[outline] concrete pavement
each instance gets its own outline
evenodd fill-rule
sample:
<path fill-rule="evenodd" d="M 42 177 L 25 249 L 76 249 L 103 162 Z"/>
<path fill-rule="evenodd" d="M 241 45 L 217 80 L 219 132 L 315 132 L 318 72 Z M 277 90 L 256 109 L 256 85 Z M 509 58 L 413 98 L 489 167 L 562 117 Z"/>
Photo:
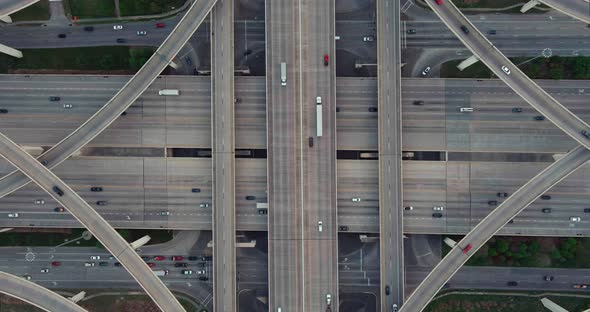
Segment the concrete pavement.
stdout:
<path fill-rule="evenodd" d="M 571 16 L 588 24 L 590 24 L 590 2 L 583 0 L 537 0 L 540 2 L 564 14 Z"/>
<path fill-rule="evenodd" d="M 28 154 L 21 148 L 4 135 L 0 133 L 0 149 L 2 156 L 21 171 L 49 194 L 81 222 L 103 245 L 112 255 L 116 257 L 158 306 L 165 311 L 184 311 L 183 307 L 166 287 L 124 239 L 88 204 L 66 184 L 47 168 Z"/>
<path fill-rule="evenodd" d="M 4 16 L 12 14 L 38 2 L 40 0 L 5 0 L 0 6 L 0 16 Z"/>
<path fill-rule="evenodd" d="M 28 281 L 21 277 L 18 277 L 4 272 L 0 272 L 0 292 L 19 299 L 46 311 L 50 312 L 55 311 L 66 311 L 84 312 L 85 310 L 70 300 L 62 296 L 36 284 Z"/>

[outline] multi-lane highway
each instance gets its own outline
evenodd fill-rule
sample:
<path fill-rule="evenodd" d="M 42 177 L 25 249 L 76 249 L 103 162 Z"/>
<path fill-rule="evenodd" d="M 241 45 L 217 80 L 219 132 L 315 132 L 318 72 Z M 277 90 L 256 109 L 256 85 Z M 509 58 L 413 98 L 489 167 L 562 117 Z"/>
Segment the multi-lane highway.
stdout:
<path fill-rule="evenodd" d="M 382 0 L 377 2 L 377 16 L 378 90 L 378 117 L 379 185 L 379 214 L 380 260 L 380 303 L 381 311 L 386 311 L 395 305 L 400 307 L 404 299 L 403 225 L 402 204 L 402 178 L 401 155 L 402 151 L 401 94 L 401 49 L 399 32 L 400 24 L 400 2 L 395 0 Z"/>
<path fill-rule="evenodd" d="M 55 311 L 61 311 L 84 312 L 87 311 L 70 300 L 32 282 L 30 282 L 21 277 L 18 277 L 4 272 L 0 272 L 0 292 L 19 299 L 35 306 L 48 312 Z"/>
<path fill-rule="evenodd" d="M 165 311 L 186 311 L 168 289 L 142 260 L 128 243 L 85 201 L 66 184 L 47 168 L 28 154 L 15 143 L 0 133 L 0 149 L 2 156 L 23 173 L 27 177 L 31 179 L 46 192 L 65 208 L 93 234 L 114 257 L 118 259 L 121 263 L 158 306 Z"/>
<path fill-rule="evenodd" d="M 304 201 L 302 164 L 303 158 L 303 115 L 301 68 L 301 24 L 298 1 L 265 1 L 266 57 L 266 110 L 268 175 L 268 260 L 269 310 L 276 311 L 280 308 L 286 311 L 303 311 L 304 285 L 303 242 L 302 238 L 304 229 L 303 208 Z"/>
<path fill-rule="evenodd" d="M 301 35 L 301 82 L 300 87 L 302 114 L 302 145 L 303 207 L 302 243 L 304 249 L 302 253 L 304 294 L 302 311 L 338 311 L 338 246 L 337 199 L 336 144 L 336 66 L 337 62 L 335 44 L 335 0 L 328 1 L 300 1 Z"/>
<path fill-rule="evenodd" d="M 234 13 L 234 0 L 218 0 L 211 13 L 212 29 L 211 27 L 212 45 L 211 61 L 213 74 L 211 80 L 212 88 L 212 134 L 213 200 L 211 209 L 213 213 L 213 244 L 214 268 L 213 281 L 214 287 L 213 296 L 214 302 L 213 306 L 216 311 L 237 311 L 236 292 L 236 260 L 235 201 L 236 197 L 235 188 L 235 143 L 234 78 L 233 47 L 234 31 L 233 27 Z"/>
<path fill-rule="evenodd" d="M 97 136 L 120 116 L 156 78 L 161 71 L 166 67 L 190 37 L 207 15 L 216 1 L 212 0 L 200 0 L 193 3 L 189 9 L 164 42 L 133 78 L 128 81 L 122 89 L 87 121 L 61 141 L 39 157 L 39 161 L 46 162 L 48 168 L 53 168 L 69 157 Z M 0 180 L 0 196 L 4 196 L 28 183 L 28 180 L 24 174 L 18 171 L 14 171 Z"/>

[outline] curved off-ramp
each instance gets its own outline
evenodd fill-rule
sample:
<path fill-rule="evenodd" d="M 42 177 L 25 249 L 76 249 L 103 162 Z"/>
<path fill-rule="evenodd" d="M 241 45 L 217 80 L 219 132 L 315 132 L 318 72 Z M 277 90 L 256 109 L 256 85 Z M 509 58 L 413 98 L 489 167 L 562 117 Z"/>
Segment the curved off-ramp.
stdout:
<path fill-rule="evenodd" d="M 562 13 L 570 16 L 583 22 L 590 24 L 590 3 L 585 0 L 536 0 L 541 3 L 546 5 Z"/>
<path fill-rule="evenodd" d="M 87 311 L 70 300 L 39 285 L 28 281 L 23 278 L 12 275 L 4 272 L 0 272 L 0 293 L 2 293 L 21 300 L 46 311 L 52 312 L 56 311 L 65 312 L 85 312 Z"/>
<path fill-rule="evenodd" d="M 94 209 L 73 190 L 51 171 L 40 163 L 23 149 L 0 132 L 0 155 L 24 173 L 28 178 L 32 180 L 64 207 L 93 234 L 106 249 L 116 258 L 152 299 L 161 310 L 166 312 L 185 311 L 183 307 L 170 291 L 127 242 Z"/>
<path fill-rule="evenodd" d="M 0 5 L 0 16 L 6 16 L 14 13 L 38 2 L 40 0 L 3 0 Z"/>
<path fill-rule="evenodd" d="M 135 75 L 100 109 L 83 124 L 61 141 L 37 158 L 41 162 L 46 162 L 49 169 L 53 168 L 68 158 L 97 136 L 116 120 L 147 88 L 168 65 L 200 25 L 216 2 L 216 0 L 196 0 L 187 12 L 158 49 Z M 9 194 L 25 185 L 31 181 L 21 172 L 16 170 L 0 179 L 0 198 Z"/>

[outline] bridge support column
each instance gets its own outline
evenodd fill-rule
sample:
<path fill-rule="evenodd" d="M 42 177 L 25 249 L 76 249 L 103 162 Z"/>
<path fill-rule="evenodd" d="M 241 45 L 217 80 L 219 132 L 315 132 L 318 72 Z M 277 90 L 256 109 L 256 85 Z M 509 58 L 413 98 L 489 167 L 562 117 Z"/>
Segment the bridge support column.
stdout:
<path fill-rule="evenodd" d="M 524 13 L 537 5 L 541 3 L 536 0 L 532 0 L 530 1 L 521 7 L 520 12 L 523 13 Z"/>
<path fill-rule="evenodd" d="M 17 58 L 22 58 L 23 56 L 22 52 L 13 48 L 7 46 L 2 44 L 0 44 L 0 52 L 5 54 L 10 55 Z"/>

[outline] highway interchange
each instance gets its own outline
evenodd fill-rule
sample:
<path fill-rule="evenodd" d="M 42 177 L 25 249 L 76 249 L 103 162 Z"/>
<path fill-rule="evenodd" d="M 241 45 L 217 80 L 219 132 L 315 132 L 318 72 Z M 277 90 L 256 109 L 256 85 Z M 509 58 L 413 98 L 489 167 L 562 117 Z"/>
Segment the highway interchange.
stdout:
<path fill-rule="evenodd" d="M 75 101 L 75 109 L 66 112 L 59 106 L 48 106 L 46 85 L 35 76 L 1 76 L 16 87 L 17 93 L 14 87 L 4 87 L 11 92 L 5 97 L 4 91 L 0 96 L 0 104 L 5 101 L 14 103 L 13 92 L 22 97 L 18 92 L 26 92 L 26 97 L 30 97 L 28 109 L 9 103 L 5 105 L 16 118 L 13 123 L 3 123 L 0 130 L 24 146 L 55 146 L 44 156 L 49 162 L 48 167 L 57 166 L 68 156 L 79 150 L 84 157 L 74 157 L 55 170 L 65 169 L 63 176 L 65 181 L 84 192 L 93 184 L 110 185 L 121 176 L 121 171 L 129 169 L 128 181 L 116 187 L 121 202 L 109 201 L 110 212 L 102 211 L 102 207 L 94 207 L 106 216 L 116 227 L 154 227 L 184 229 L 214 229 L 216 224 L 222 224 L 223 220 L 211 222 L 211 211 L 187 214 L 180 211 L 194 208 L 195 197 L 190 197 L 191 184 L 199 184 L 203 191 L 196 196 L 198 201 L 216 203 L 218 194 L 213 183 L 211 161 L 206 159 L 188 159 L 162 158 L 174 154 L 174 148 L 183 147 L 206 149 L 213 147 L 213 157 L 217 160 L 215 150 L 218 145 L 215 124 L 218 120 L 211 117 L 211 103 L 217 101 L 210 96 L 212 89 L 217 96 L 215 85 L 224 81 L 216 77 L 224 75 L 215 72 L 212 79 L 205 77 L 193 77 L 194 81 L 188 82 L 189 77 L 175 78 L 155 78 L 159 70 L 143 69 L 154 74 L 151 79 L 139 80 L 140 74 L 130 81 L 141 81 L 141 86 L 123 88 L 132 91 L 129 95 L 118 95 L 113 99 L 122 103 L 111 103 L 111 111 L 107 112 L 107 106 L 99 111 L 106 111 L 96 119 L 97 126 L 88 125 L 89 132 L 76 132 L 67 138 L 76 144 L 71 147 L 66 139 L 62 144 L 58 142 L 109 100 L 129 79 L 118 77 L 85 77 L 92 86 L 86 89 L 78 77 L 73 81 L 67 77 L 57 77 L 55 91 L 80 90 Z M 583 119 L 584 111 L 583 103 L 587 100 L 584 81 L 572 82 L 541 82 L 543 88 L 550 91 L 554 88 L 557 101 L 536 86 L 533 82 L 522 77 L 517 81 L 506 81 L 520 94 L 525 96 L 529 102 L 573 137 L 575 141 L 566 136 L 548 121 L 541 123 L 528 119 L 535 116 L 535 112 L 498 81 L 480 80 L 418 79 L 401 81 L 402 111 L 402 144 L 397 151 L 423 151 L 439 153 L 442 157 L 443 162 L 418 160 L 404 162 L 403 206 L 412 205 L 415 209 L 409 216 L 404 213 L 404 233 L 466 233 L 492 209 L 485 201 L 496 191 L 487 191 L 491 188 L 500 188 L 514 191 L 541 169 L 547 166 L 552 153 L 564 153 L 576 146 L 576 142 L 588 145 L 578 129 L 589 129 Z M 324 122 L 325 127 L 324 136 L 317 141 L 313 150 L 303 146 L 307 141 L 306 128 L 313 130 L 315 111 L 312 106 L 303 104 L 296 110 L 300 113 L 291 116 L 295 123 L 300 123 L 294 133 L 281 136 L 279 140 L 287 139 L 291 142 L 285 145 L 300 145 L 290 154 L 301 153 L 301 158 L 291 159 L 287 164 L 277 163 L 281 170 L 294 167 L 301 168 L 301 172 L 290 188 L 300 195 L 300 217 L 285 219 L 279 215 L 277 221 L 291 220 L 294 232 L 289 235 L 295 235 L 292 249 L 274 256 L 269 252 L 269 272 L 283 271 L 292 274 L 286 278 L 274 277 L 286 282 L 287 298 L 279 299 L 273 304 L 272 298 L 279 298 L 271 293 L 271 308 L 280 307 L 282 301 L 289 310 L 314 310 L 326 306 L 326 294 L 330 293 L 338 303 L 339 270 L 332 270 L 338 263 L 338 241 L 337 237 L 338 225 L 348 224 L 348 231 L 374 233 L 380 231 L 378 221 L 380 196 L 376 190 L 379 185 L 379 162 L 375 160 L 336 160 L 336 151 L 378 151 L 376 119 L 386 112 L 377 100 L 377 89 L 378 81 L 372 78 L 365 79 L 351 78 L 335 78 L 336 66 L 327 66 L 328 71 L 314 69 L 323 67 L 320 60 L 327 49 L 333 58 L 329 61 L 335 63 L 336 50 L 332 38 L 338 31 L 338 24 L 332 16 L 319 25 L 305 23 L 296 45 L 306 45 L 306 51 L 290 58 L 289 64 L 298 64 L 302 73 L 292 74 L 289 69 L 289 90 L 299 96 L 291 96 L 277 107 L 283 107 L 284 103 L 293 102 L 288 109 L 322 94 L 325 109 Z M 281 90 L 278 78 L 278 62 L 270 62 L 268 68 L 275 66 L 274 76 L 268 72 L 266 98 L 264 92 L 264 79 L 254 78 L 236 79 L 235 110 L 235 147 L 249 149 L 268 149 L 269 168 L 274 150 L 280 159 L 284 149 L 270 149 L 278 143 L 271 143 L 277 136 L 278 131 L 284 131 L 286 124 L 280 115 L 269 115 L 273 111 L 265 101 L 271 101 L 273 92 L 268 89 L 269 82 L 276 85 L 272 90 Z M 290 214 L 297 211 L 289 198 L 283 203 L 273 202 L 273 198 L 284 192 L 272 191 L 274 184 L 270 168 L 268 182 L 265 159 L 236 160 L 235 179 L 235 189 L 228 190 L 230 194 L 235 192 L 235 230 L 265 230 L 267 225 L 266 216 L 258 215 L 252 207 L 254 203 L 243 200 L 243 194 L 262 194 L 257 198 L 261 201 L 267 196 L 272 208 L 269 213 L 269 246 L 272 236 L 273 214 L 283 206 Z M 559 184 L 554 190 L 558 194 L 566 194 L 567 198 L 556 197 L 551 203 L 555 210 L 550 217 L 538 212 L 539 208 L 525 210 L 515 222 L 503 229 L 503 233 L 516 234 L 587 235 L 584 228 L 585 221 L 574 227 L 565 220 L 565 216 L 578 211 L 580 200 L 575 193 L 571 193 L 571 187 L 564 186 L 561 193 Z M 33 204 L 31 199 L 44 195 L 34 188 L 28 186 L 14 193 L 6 196 L 8 209 L 14 211 L 16 202 L 23 211 L 31 210 L 31 219 L 22 218 L 17 221 L 22 225 L 49 226 L 73 226 L 73 219 L 63 218 L 57 214 L 39 210 L 47 207 Z M 568 174 L 587 160 L 587 150 L 578 148 L 549 168 L 559 168 L 545 179 L 545 184 L 539 183 L 535 190 L 526 195 L 523 204 L 513 206 L 514 214 L 542 192 Z M 503 153 L 511 152 L 520 153 L 525 165 L 508 161 L 510 155 L 499 155 L 499 159 L 506 157 L 507 161 L 483 162 L 444 162 L 445 158 L 452 159 L 466 157 L 460 153 L 486 152 L 491 151 Z M 188 90 L 181 93 L 192 97 L 164 100 L 164 107 L 155 92 L 162 81 L 169 88 L 168 80 L 180 86 L 186 83 Z M 118 164 L 111 165 L 112 159 L 107 158 L 108 164 L 99 165 L 101 153 L 114 147 L 111 153 L 125 153 L 125 148 L 137 154 L 151 154 L 145 157 L 119 157 Z M 2 179 L 4 196 L 27 182 L 25 177 L 12 173 L 12 179 Z M 273 269 L 271 262 L 292 257 L 294 251 L 297 258 L 306 260 L 294 267 Z M 80 181 L 68 176 L 80 171 L 73 164 L 77 162 L 80 169 L 86 166 L 96 166 L 96 179 L 90 171 Z M 444 203 L 446 211 L 444 217 L 437 220 L 429 216 L 429 208 L 438 203 Z M 215 2 L 197 1 L 197 5 L 204 5 L 209 9 L 201 9 L 199 16 L 187 29 L 195 29 Z M 479 238 L 483 241 L 511 218 L 505 212 L 501 219 L 495 221 L 496 225 L 489 228 L 489 234 Z M 222 87 L 220 101 L 233 104 L 233 91 L 227 94 L 227 87 Z M 547 227 L 538 226 L 537 219 L 552 219 L 556 216 L 563 216 L 563 222 L 546 222 Z M 317 21 L 313 14 L 307 16 L 309 7 L 305 7 L 296 23 L 302 23 L 301 18 Z M 460 114 L 456 111 L 466 104 L 475 109 L 475 114 Z M 443 283 L 453 272 L 436 275 L 440 282 L 434 283 L 430 290 Z M 335 12 L 326 1 L 312 11 Z M 153 91 L 135 101 L 153 79 L 157 80 L 152 86 Z M 506 173 L 507 167 L 514 175 L 513 179 L 499 180 L 506 175 L 494 176 L 494 173 Z M 324 220 L 328 239 L 324 240 L 317 220 Z M 100 136 L 95 136 L 112 123 L 123 111 L 127 113 Z M 505 123 L 513 123 L 522 119 L 515 131 L 507 130 Z M 277 178 L 290 180 L 295 176 L 288 172 L 280 172 Z M 151 192 L 150 181 L 160 194 L 166 194 L 166 200 L 162 202 L 161 197 Z M 15 154 L 7 156 L 15 164 L 26 157 Z M 66 203 L 66 207 L 93 204 L 93 199 L 87 202 L 80 200 L 78 204 Z M 53 116 L 65 114 L 72 116 L 55 123 Z M 190 35 L 186 32 L 178 31 L 186 35 L 181 39 L 168 39 L 187 43 Z M 403 287 L 400 294 L 393 300 L 401 305 L 404 296 Z M 416 95 L 428 105 L 415 105 L 416 100 L 410 100 Z M 567 180 L 561 183 L 585 183 L 584 174 L 574 182 Z M 515 115 L 511 108 L 524 106 L 524 112 Z M 411 303 L 404 311 L 411 309 L 420 310 L 422 306 Z M 351 198 L 362 196 L 361 203 L 351 205 Z M 176 44 L 170 55 L 176 55 L 183 44 Z M 283 295 L 282 290 L 272 287 L 273 277 L 269 286 L 279 296 Z M 0 224 L 15 225 L 14 221 L 1 218 Z M 504 132 L 514 143 L 497 138 Z M 49 111 L 37 116 L 38 108 L 49 107 Z M 424 188 L 430 188 L 430 198 L 426 199 L 423 195 Z M 477 94 L 494 94 L 493 99 L 484 99 Z M 275 132 L 272 127 L 271 116 L 278 120 Z M 2 172 L 9 173 L 13 167 L 4 164 Z M 413 198 L 411 187 L 415 187 L 420 196 Z M 269 131 L 265 127 L 265 113 L 268 113 Z M 175 175 L 186 176 L 188 180 L 177 181 Z M 511 67 L 512 77 L 520 73 L 516 68 Z M 110 175 L 104 173 L 105 166 L 113 169 Z M 234 290 L 229 295 L 233 297 L 227 304 L 232 304 L 236 294 Z M 378 105 L 380 109 L 378 115 L 370 110 Z M 497 64 L 508 64 L 497 60 L 492 69 L 498 70 Z M 233 204 L 224 205 L 233 215 Z M 46 131 L 39 133 L 40 125 L 45 123 Z M 437 176 L 428 176 L 429 169 L 437 172 Z M 216 256 L 217 266 L 226 261 Z M 95 84 L 98 79 L 104 87 L 97 89 Z M 162 220 L 162 211 L 172 212 Z M 461 252 L 456 247 L 452 252 L 459 257 Z M 318 190 L 322 187 L 328 188 L 316 194 L 311 190 Z M 73 83 L 81 83 L 81 88 L 72 88 Z M 313 281 L 309 288 L 303 286 L 306 281 Z M 195 112 L 194 107 L 197 111 L 196 118 L 186 118 Z M 266 31 L 273 30 L 267 19 Z M 229 179 L 221 176 L 227 183 L 234 179 L 232 174 Z M 31 90 L 38 90 L 39 96 L 31 95 Z M 397 209 L 398 219 L 401 223 L 401 209 Z M 392 303 L 388 301 L 382 306 L 385 310 Z M 496 214 L 500 215 L 501 208 L 508 205 L 500 205 Z M 297 281 L 297 273 L 301 272 L 302 280 Z M 112 196 L 110 191 L 98 196 Z M 157 211 L 156 207 L 162 209 L 163 203 L 168 209 Z M 307 259 L 311 259 L 311 264 L 305 269 Z M 403 278 L 394 285 L 404 285 Z M 458 185 L 459 189 L 452 189 L 448 185 Z M 191 94 L 195 83 L 200 86 Z M 516 195 L 506 201 L 515 200 L 520 197 Z M 498 60 L 503 56 L 496 50 L 491 53 L 498 53 Z M 332 310 L 338 310 L 338 305 L 331 305 Z M 530 132 L 538 133 L 530 140 Z M 324 263 L 333 263 L 318 270 Z M 167 60 L 156 66 L 166 66 Z M 547 104 L 539 105 L 545 99 L 549 100 Z M 430 296 L 422 296 L 423 301 L 428 300 Z M 497 76 L 506 80 L 500 71 Z M 87 148 L 80 150 L 86 143 L 90 143 Z M 477 49 L 477 45 L 470 45 L 470 49 Z M 60 145 L 64 147 L 63 155 L 59 149 Z M 40 170 L 35 176 L 42 176 L 41 172 L 46 170 Z M 233 274 L 231 269 L 222 274 Z M 282 8 L 283 12 L 295 8 Z M 119 210 L 123 206 L 129 208 L 124 211 Z M 227 112 L 216 116 L 223 118 Z M 273 239 L 285 240 L 287 236 Z M 386 270 L 381 264 L 381 274 Z M 359 185 L 359 178 L 366 182 Z M 479 157 L 475 153 L 467 156 Z M 155 177 L 149 176 L 150 169 Z M 506 38 L 509 45 L 512 38 Z M 240 126 L 246 131 L 240 133 Z M 303 205 L 317 208 L 303 208 Z M 473 241 L 479 247 L 482 243 Z M 396 286 L 394 290 L 399 291 L 400 286 Z M 462 18 L 455 14 L 454 19 Z M 544 156 L 536 153 L 549 153 Z M 538 207 L 547 206 L 539 203 Z M 269 49 L 267 56 L 272 55 Z M 315 49 L 323 44 L 323 48 Z M 318 162 L 314 169 L 314 161 Z M 0 207 L 5 205 L 3 200 Z M 322 203 L 318 206 L 315 201 Z M 564 105 L 560 106 L 557 100 Z"/>

